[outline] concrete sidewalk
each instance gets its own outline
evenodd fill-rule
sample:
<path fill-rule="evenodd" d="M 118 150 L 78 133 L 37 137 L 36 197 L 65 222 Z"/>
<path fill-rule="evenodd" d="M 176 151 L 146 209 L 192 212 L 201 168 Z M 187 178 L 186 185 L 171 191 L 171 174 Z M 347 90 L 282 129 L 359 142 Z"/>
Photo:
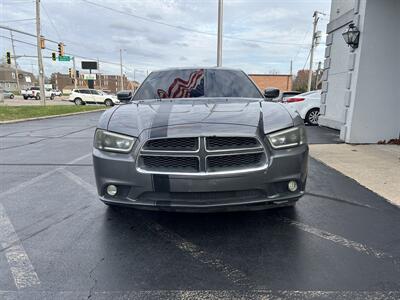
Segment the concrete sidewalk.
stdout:
<path fill-rule="evenodd" d="M 338 144 L 315 144 L 310 146 L 310 155 L 314 158 L 333 168 L 347 176 L 355 180 L 364 186 L 385 198 L 394 204 L 400 206 L 400 146 L 396 145 L 360 145 Z"/>

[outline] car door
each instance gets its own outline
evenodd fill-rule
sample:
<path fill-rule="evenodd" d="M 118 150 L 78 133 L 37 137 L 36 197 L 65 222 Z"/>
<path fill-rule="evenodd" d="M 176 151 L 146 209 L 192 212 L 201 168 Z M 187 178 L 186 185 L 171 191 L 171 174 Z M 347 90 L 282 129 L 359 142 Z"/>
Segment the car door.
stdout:
<path fill-rule="evenodd" d="M 103 104 L 104 102 L 104 96 L 99 91 L 95 90 L 91 90 L 92 95 L 95 103 L 98 104 Z"/>
<path fill-rule="evenodd" d="M 93 103 L 94 101 L 93 97 L 90 90 L 88 89 L 81 89 L 80 92 L 81 97 L 84 102 L 89 103 Z"/>

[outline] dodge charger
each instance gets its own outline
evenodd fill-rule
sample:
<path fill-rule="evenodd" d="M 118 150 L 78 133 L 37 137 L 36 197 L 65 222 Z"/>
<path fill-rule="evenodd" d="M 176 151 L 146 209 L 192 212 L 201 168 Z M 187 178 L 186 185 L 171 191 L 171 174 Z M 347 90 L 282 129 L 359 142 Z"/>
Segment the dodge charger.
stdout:
<path fill-rule="evenodd" d="M 144 81 L 128 103 L 109 109 L 101 116 L 94 136 L 93 159 L 97 188 L 100 200 L 111 206 L 118 205 L 149 209 L 183 211 L 251 210 L 294 205 L 304 193 L 307 176 L 308 150 L 304 123 L 297 113 L 289 111 L 281 104 L 267 100 L 276 97 L 273 90 L 260 91 L 254 83 L 243 71 L 223 68 L 190 68 L 184 69 L 170 69 L 152 72 Z"/>

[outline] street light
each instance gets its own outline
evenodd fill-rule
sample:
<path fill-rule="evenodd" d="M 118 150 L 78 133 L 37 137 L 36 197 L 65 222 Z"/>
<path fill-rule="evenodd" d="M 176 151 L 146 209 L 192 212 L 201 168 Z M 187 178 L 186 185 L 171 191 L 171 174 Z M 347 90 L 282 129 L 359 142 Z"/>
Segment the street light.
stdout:
<path fill-rule="evenodd" d="M 360 32 L 358 28 L 352 23 L 348 25 L 348 27 L 342 34 L 343 37 L 347 45 L 351 46 L 354 50 L 355 49 L 358 47 L 359 42 L 359 38 Z"/>

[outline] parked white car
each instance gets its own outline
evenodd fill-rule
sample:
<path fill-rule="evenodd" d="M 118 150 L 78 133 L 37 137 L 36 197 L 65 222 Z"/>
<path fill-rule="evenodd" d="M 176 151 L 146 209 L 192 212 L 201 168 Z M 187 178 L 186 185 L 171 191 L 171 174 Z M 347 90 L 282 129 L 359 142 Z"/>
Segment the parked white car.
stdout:
<path fill-rule="evenodd" d="M 93 89 L 74 89 L 70 95 L 69 97 L 69 101 L 73 102 L 77 105 L 83 105 L 92 103 L 97 104 L 103 104 L 107 106 L 112 106 L 120 103 L 120 102 L 115 96 L 103 93 L 104 92 Z"/>
<path fill-rule="evenodd" d="M 287 107 L 296 111 L 297 111 L 303 120 L 311 125 L 318 125 L 318 120 L 320 108 L 321 94 L 321 90 L 316 90 L 297 95 L 293 97 L 288 98 L 284 101 L 282 103 L 287 105 Z"/>
<path fill-rule="evenodd" d="M 30 88 L 25 90 L 21 90 L 21 94 L 25 100 L 26 100 L 30 98 L 35 98 L 36 100 L 40 100 L 40 88 L 38 87 L 32 87 Z M 50 99 L 53 100 L 55 96 L 51 89 L 46 89 L 45 92 L 45 97 Z"/>
<path fill-rule="evenodd" d="M 62 96 L 62 92 L 59 90 L 53 90 L 54 95 L 60 97 L 58 96 Z"/>

